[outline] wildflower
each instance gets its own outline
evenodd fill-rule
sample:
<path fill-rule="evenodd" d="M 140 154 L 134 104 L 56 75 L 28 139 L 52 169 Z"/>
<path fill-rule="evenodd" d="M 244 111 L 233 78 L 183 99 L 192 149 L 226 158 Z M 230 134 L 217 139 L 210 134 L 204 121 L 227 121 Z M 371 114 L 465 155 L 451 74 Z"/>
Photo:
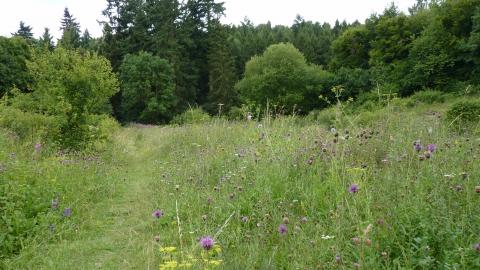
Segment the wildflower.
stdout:
<path fill-rule="evenodd" d="M 295 226 L 295 230 L 298 231 L 302 230 L 301 229 L 299 226 Z"/>
<path fill-rule="evenodd" d="M 157 210 L 153 212 L 152 215 L 154 217 L 159 218 L 164 215 L 163 211 L 159 210 Z"/>
<path fill-rule="evenodd" d="M 66 208 L 64 214 L 63 215 L 64 217 L 69 215 L 71 211 L 71 209 L 70 208 Z"/>
<path fill-rule="evenodd" d="M 355 185 L 351 185 L 349 188 L 350 192 L 353 193 L 357 193 L 358 191 L 358 189 L 356 185 L 354 184 Z"/>
<path fill-rule="evenodd" d="M 301 219 L 302 223 L 306 223 L 307 219 L 308 218 L 304 217 Z"/>
<path fill-rule="evenodd" d="M 258 127 L 260 129 L 263 127 L 262 124 L 259 124 Z"/>
<path fill-rule="evenodd" d="M 354 263 L 355 270 L 356 269 L 360 268 L 359 267 L 359 263 Z"/>
<path fill-rule="evenodd" d="M 385 259 L 387 259 L 387 253 L 386 252 L 382 252 L 382 257 Z"/>
<path fill-rule="evenodd" d="M 211 202 L 211 198 L 209 197 L 206 199 L 209 204 Z"/>
<path fill-rule="evenodd" d="M 356 243 L 360 243 L 360 239 L 358 237 L 354 237 L 356 238 L 353 238 L 353 242 Z"/>
<path fill-rule="evenodd" d="M 203 249 L 207 251 L 213 248 L 214 244 L 214 239 L 208 236 L 206 237 L 202 237 L 199 242 Z"/>
<path fill-rule="evenodd" d="M 438 116 L 438 118 L 442 118 L 443 116 L 444 115 L 440 113 L 436 116 Z"/>
<path fill-rule="evenodd" d="M 420 151 L 424 148 L 419 144 L 417 144 L 414 146 L 414 150 L 419 152 Z"/>
<path fill-rule="evenodd" d="M 247 222 L 248 220 L 248 219 L 245 215 L 242 219 L 243 222 Z"/>
<path fill-rule="evenodd" d="M 456 186 L 457 191 L 462 189 L 463 188 L 459 185 Z"/>
<path fill-rule="evenodd" d="M 40 149 L 42 145 L 41 143 L 37 143 L 35 146 L 35 149 Z"/>
<path fill-rule="evenodd" d="M 477 242 L 475 245 L 474 243 L 474 249 L 478 251 L 480 251 L 480 246 Z"/>
<path fill-rule="evenodd" d="M 279 228 L 281 234 L 286 234 L 287 232 L 287 227 L 284 225 L 280 225 Z"/>
<path fill-rule="evenodd" d="M 427 149 L 432 152 L 435 150 L 436 150 L 436 146 L 432 144 L 428 144 L 430 145 L 427 145 Z"/>
<path fill-rule="evenodd" d="M 332 133 L 336 133 L 336 129 L 335 128 L 331 128 L 331 131 Z"/>
<path fill-rule="evenodd" d="M 306 164 L 311 165 L 312 164 L 312 160 L 308 159 L 306 162 Z"/>
<path fill-rule="evenodd" d="M 51 233 L 55 232 L 54 231 L 55 226 L 53 223 L 49 228 Z"/>
<path fill-rule="evenodd" d="M 58 197 L 56 200 L 52 202 L 52 208 L 54 208 L 55 209 L 59 202 L 59 201 Z"/>

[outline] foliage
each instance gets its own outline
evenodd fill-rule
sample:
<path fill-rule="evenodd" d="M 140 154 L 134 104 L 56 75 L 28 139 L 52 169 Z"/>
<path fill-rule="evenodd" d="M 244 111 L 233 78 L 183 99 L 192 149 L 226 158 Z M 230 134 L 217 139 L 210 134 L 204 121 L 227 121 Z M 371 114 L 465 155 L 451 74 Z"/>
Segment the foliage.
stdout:
<path fill-rule="evenodd" d="M 369 41 L 371 32 L 363 25 L 361 26 L 348 28 L 341 36 L 332 43 L 333 58 L 329 64 L 329 70 L 336 70 L 342 68 L 368 68 L 369 54 L 370 46 Z"/>
<path fill-rule="evenodd" d="M 34 113 L 47 116 L 55 116 L 60 133 L 55 135 L 52 139 L 57 142 L 62 148 L 81 149 L 94 139 L 91 135 L 88 119 L 90 115 L 111 113 L 111 108 L 108 102 L 109 97 L 118 91 L 118 82 L 111 70 L 109 63 L 105 58 L 99 56 L 95 53 L 86 52 L 82 54 L 76 51 L 72 51 L 61 48 L 57 48 L 53 53 L 47 52 L 36 56 L 28 65 L 35 77 L 36 85 L 31 93 L 16 93 L 15 97 L 10 100 L 12 106 L 25 112 Z"/>
<path fill-rule="evenodd" d="M 178 125 L 196 125 L 205 123 L 210 121 L 210 116 L 204 111 L 200 108 L 190 108 L 190 109 L 186 111 L 181 114 L 176 116 L 172 119 L 171 124 Z"/>
<path fill-rule="evenodd" d="M 314 104 L 309 104 L 312 100 L 306 100 L 307 93 L 314 93 L 316 97 L 323 92 L 321 82 L 327 74 L 319 67 L 315 66 L 309 66 L 306 61 L 304 56 L 291 44 L 280 43 L 269 47 L 262 56 L 255 56 L 247 63 L 244 76 L 235 86 L 235 88 L 244 100 L 248 100 L 256 103 L 263 107 L 268 103 L 283 107 L 288 111 L 297 108 L 307 111 L 313 108 Z"/>
<path fill-rule="evenodd" d="M 176 105 L 176 100 L 174 96 L 174 89 L 175 87 L 173 70 L 168 61 L 159 57 L 146 52 L 141 52 L 137 55 L 126 55 L 120 68 L 121 72 L 120 80 L 122 81 L 122 106 L 126 113 L 125 119 L 129 121 L 137 121 L 150 124 L 157 123 L 165 123 L 169 121 L 172 115 L 171 108 Z"/>
<path fill-rule="evenodd" d="M 20 25 L 18 30 L 15 32 L 10 34 L 13 36 L 19 36 L 23 38 L 31 45 L 33 41 L 34 37 L 33 39 L 32 27 L 30 26 L 26 26 L 24 22 L 22 21 L 20 21 Z"/>
<path fill-rule="evenodd" d="M 447 119 L 456 127 L 461 127 L 465 129 L 466 125 L 477 124 L 480 122 L 480 103 L 477 101 L 461 100 L 454 103 L 448 107 L 447 114 Z"/>
<path fill-rule="evenodd" d="M 208 100 L 216 106 L 217 108 L 218 104 L 222 104 L 224 110 L 227 110 L 238 103 L 238 96 L 234 89 L 234 86 L 237 80 L 235 72 L 234 60 L 230 53 L 231 51 L 227 38 L 227 29 L 218 22 L 217 20 L 210 29 L 211 46 L 208 58 L 210 76 L 209 77 L 209 85 L 210 89 L 208 95 Z"/>
<path fill-rule="evenodd" d="M 43 35 L 39 38 L 36 49 L 37 48 L 40 52 L 44 50 L 49 50 L 47 51 L 53 52 L 54 48 L 55 48 L 53 40 L 53 36 L 51 36 L 50 31 L 51 30 L 47 27 L 46 26 Z"/>
<path fill-rule="evenodd" d="M 2 96 L 13 88 L 16 87 L 25 93 L 34 82 L 33 77 L 27 66 L 26 61 L 31 59 L 31 55 L 29 47 L 26 41 L 21 37 L 16 36 L 11 38 L 0 37 L 0 96 Z"/>
<path fill-rule="evenodd" d="M 424 103 L 428 104 L 439 103 L 444 103 L 446 99 L 448 96 L 443 93 L 440 91 L 433 90 L 429 89 L 425 89 L 427 90 L 417 92 L 411 96 L 411 99 L 416 101 L 417 100 Z"/>

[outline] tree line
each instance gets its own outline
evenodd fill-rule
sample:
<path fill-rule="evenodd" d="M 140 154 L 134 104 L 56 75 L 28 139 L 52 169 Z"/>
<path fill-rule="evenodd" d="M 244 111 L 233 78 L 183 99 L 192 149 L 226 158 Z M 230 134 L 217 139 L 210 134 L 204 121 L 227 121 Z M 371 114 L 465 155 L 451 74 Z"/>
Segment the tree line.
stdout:
<path fill-rule="evenodd" d="M 268 103 L 289 113 L 295 107 L 300 114 L 326 107 L 328 98 L 335 98 L 331 88 L 342 86 L 342 99 L 353 98 L 361 102 L 372 98 L 372 91 L 408 96 L 418 91 L 433 89 L 445 92 L 454 92 L 468 85 L 479 85 L 478 69 L 480 60 L 480 0 L 420 0 L 404 14 L 392 3 L 380 14 L 374 13 L 362 23 L 357 21 L 351 24 L 337 21 L 334 25 L 304 20 L 299 14 L 290 26 L 263 24 L 256 25 L 247 18 L 238 25 L 221 25 L 220 20 L 225 11 L 223 3 L 216 3 L 212 0 L 147 0 L 143 1 L 125 0 L 108 0 L 103 12 L 103 37 L 91 37 L 87 29 L 81 34 L 80 25 L 66 7 L 60 23 L 63 34 L 55 45 L 47 27 L 39 39 L 33 38 L 30 27 L 21 22 L 19 30 L 10 38 L 0 37 L 1 62 L 0 71 L 0 96 L 14 87 L 26 93 L 39 82 L 26 63 L 44 54 L 51 54 L 59 48 L 82 55 L 90 51 L 109 60 L 113 72 L 119 80 L 120 90 L 109 99 L 113 114 L 120 122 L 138 121 L 143 123 L 162 124 L 169 123 L 172 118 L 192 106 L 198 105 L 211 114 L 216 114 L 220 105 L 225 114 L 243 105 L 263 107 Z"/>

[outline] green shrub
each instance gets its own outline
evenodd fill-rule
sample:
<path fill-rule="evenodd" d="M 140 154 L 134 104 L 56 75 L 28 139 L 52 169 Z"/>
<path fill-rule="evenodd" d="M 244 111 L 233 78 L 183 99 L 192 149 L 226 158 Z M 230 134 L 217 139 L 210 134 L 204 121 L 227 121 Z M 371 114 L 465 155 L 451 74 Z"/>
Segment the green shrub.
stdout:
<path fill-rule="evenodd" d="M 440 91 L 427 89 L 427 90 L 422 91 L 418 92 L 411 96 L 411 99 L 415 101 L 417 100 L 423 103 L 429 104 L 438 103 L 444 103 L 447 97 L 444 93 Z"/>
<path fill-rule="evenodd" d="M 181 125 L 190 124 L 198 124 L 205 123 L 209 121 L 210 121 L 210 116 L 204 111 L 200 108 L 192 109 L 192 108 L 188 110 L 179 115 L 175 116 L 171 122 L 173 124 Z"/>
<path fill-rule="evenodd" d="M 465 124 L 469 124 L 476 123 L 480 121 L 480 101 L 473 101 L 461 100 L 463 101 L 458 101 L 453 104 L 448 108 L 447 113 L 447 120 L 451 121 L 452 125 L 455 127 L 459 127 Z"/>

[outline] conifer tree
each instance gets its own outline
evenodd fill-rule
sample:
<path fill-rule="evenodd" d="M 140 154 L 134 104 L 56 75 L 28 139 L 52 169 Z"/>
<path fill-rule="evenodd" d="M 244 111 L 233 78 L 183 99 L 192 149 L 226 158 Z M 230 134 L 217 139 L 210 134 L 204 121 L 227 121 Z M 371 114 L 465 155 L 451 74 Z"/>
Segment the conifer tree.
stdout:
<path fill-rule="evenodd" d="M 228 109 L 231 106 L 236 105 L 238 98 L 234 88 L 237 79 L 235 75 L 234 64 L 234 60 L 230 53 L 231 51 L 230 44 L 228 41 L 228 34 L 225 27 L 217 19 L 210 28 L 209 32 L 210 34 L 210 49 L 208 57 L 209 81 L 209 88 L 208 99 L 212 104 L 213 109 L 218 105 Z"/>
<path fill-rule="evenodd" d="M 26 26 L 24 22 L 22 21 L 20 21 L 20 26 L 18 30 L 15 32 L 10 34 L 13 36 L 20 36 L 22 37 L 31 45 L 33 38 L 32 27 L 30 26 Z"/>

